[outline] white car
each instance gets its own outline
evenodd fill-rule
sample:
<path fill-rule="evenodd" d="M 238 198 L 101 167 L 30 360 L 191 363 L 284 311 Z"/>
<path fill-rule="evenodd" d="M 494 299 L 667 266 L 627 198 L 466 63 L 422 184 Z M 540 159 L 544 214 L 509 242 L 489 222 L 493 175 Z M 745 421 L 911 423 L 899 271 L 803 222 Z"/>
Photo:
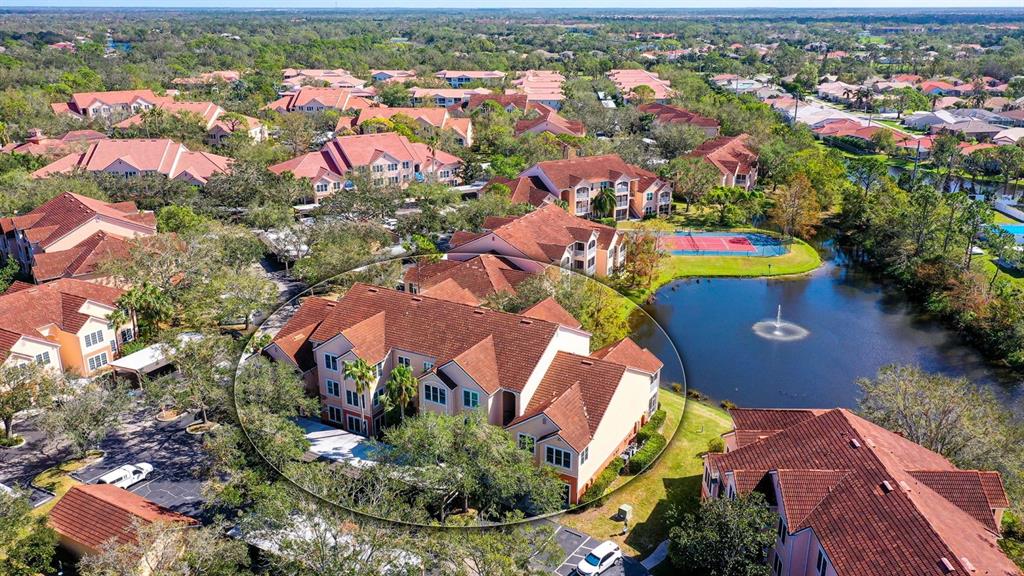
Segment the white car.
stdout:
<path fill-rule="evenodd" d="M 612 541 L 606 541 L 596 547 L 581 560 L 577 566 L 576 570 L 577 574 L 584 576 L 589 576 L 602 574 L 614 565 L 622 563 L 622 553 L 620 547 Z"/>
<path fill-rule="evenodd" d="M 153 471 L 153 466 L 148 463 L 139 463 L 134 465 L 127 464 L 113 470 L 105 474 L 98 479 L 96 483 L 105 484 L 110 484 L 125 489 L 147 478 Z"/>

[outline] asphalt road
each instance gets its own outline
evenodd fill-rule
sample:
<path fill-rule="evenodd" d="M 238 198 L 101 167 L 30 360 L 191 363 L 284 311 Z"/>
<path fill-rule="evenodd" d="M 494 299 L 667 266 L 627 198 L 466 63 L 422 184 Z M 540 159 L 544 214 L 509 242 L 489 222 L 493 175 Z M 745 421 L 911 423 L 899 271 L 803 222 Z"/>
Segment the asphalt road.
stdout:
<path fill-rule="evenodd" d="M 570 529 L 564 526 L 556 524 L 556 532 L 554 538 L 566 555 L 559 567 L 553 573 L 562 576 L 568 576 L 575 573 L 575 569 L 579 562 L 592 550 L 602 542 L 587 535 Z M 625 556 L 621 564 L 613 566 L 602 574 L 602 576 L 647 576 L 648 572 L 638 560 Z"/>

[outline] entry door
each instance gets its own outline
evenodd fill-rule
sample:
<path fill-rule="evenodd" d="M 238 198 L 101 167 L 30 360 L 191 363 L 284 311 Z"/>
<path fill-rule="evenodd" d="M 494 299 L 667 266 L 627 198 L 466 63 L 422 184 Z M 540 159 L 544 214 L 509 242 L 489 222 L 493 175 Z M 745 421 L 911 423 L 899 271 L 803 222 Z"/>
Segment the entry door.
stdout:
<path fill-rule="evenodd" d="M 346 415 L 346 427 L 349 432 L 366 435 L 365 420 L 356 416 Z"/>

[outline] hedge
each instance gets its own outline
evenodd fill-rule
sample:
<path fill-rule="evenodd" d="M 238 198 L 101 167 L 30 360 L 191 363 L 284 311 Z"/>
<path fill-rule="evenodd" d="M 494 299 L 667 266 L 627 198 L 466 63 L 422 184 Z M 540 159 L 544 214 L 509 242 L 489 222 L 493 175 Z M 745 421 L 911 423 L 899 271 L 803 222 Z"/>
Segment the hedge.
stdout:
<path fill-rule="evenodd" d="M 667 416 L 666 412 L 663 410 L 657 410 L 652 416 L 651 418 L 638 432 L 636 436 L 636 441 L 642 445 L 648 441 L 653 436 L 658 434 L 658 431 L 664 423 Z"/>
<path fill-rule="evenodd" d="M 661 433 L 656 433 L 650 437 L 646 441 L 628 462 L 627 469 L 630 474 L 636 474 L 647 468 L 662 451 L 668 443 L 666 439 Z"/>
<path fill-rule="evenodd" d="M 584 494 L 585 503 L 598 503 L 603 496 L 610 485 L 619 475 L 625 464 L 621 458 L 615 457 L 598 476 L 594 482 Z"/>

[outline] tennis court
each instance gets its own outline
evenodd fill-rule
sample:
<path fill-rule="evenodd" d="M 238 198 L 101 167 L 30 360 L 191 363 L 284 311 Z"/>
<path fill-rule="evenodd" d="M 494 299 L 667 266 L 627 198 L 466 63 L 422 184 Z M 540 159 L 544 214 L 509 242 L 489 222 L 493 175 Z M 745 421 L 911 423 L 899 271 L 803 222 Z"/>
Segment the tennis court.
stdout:
<path fill-rule="evenodd" d="M 720 256 L 748 256 L 755 257 L 778 256 L 784 254 L 788 251 L 779 239 L 761 233 L 726 233 L 704 232 L 679 232 L 660 237 L 658 244 L 660 249 L 675 255 Z"/>

